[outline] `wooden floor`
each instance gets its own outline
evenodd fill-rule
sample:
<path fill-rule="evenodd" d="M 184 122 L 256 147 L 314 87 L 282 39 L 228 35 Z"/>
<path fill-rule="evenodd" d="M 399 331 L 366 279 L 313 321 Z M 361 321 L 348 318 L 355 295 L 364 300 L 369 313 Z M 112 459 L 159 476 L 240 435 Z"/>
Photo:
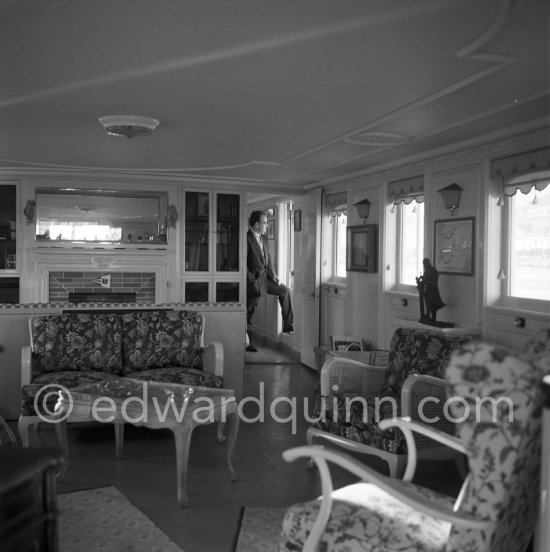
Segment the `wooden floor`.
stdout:
<path fill-rule="evenodd" d="M 265 397 L 265 420 L 252 423 L 241 422 L 233 463 L 240 476 L 239 482 L 231 482 L 225 462 L 225 446 L 216 441 L 215 425 L 199 427 L 195 430 L 191 447 L 187 485 L 189 500 L 187 508 L 179 508 L 176 502 L 176 480 L 174 442 L 170 431 L 128 427 L 125 431 L 125 458 L 116 462 L 114 455 L 114 434 L 112 426 L 105 425 L 69 426 L 70 462 L 65 482 L 59 485 L 60 492 L 113 484 L 186 552 L 231 552 L 241 506 L 285 507 L 295 502 L 312 499 L 320 494 L 320 487 L 316 470 L 308 470 L 304 460 L 288 465 L 280 455 L 288 448 L 305 444 L 306 421 L 301 413 L 297 418 L 295 432 L 291 422 L 282 423 L 272 419 L 268 408 L 277 397 L 295 397 L 300 410 L 307 398 L 312 413 L 315 387 L 319 374 L 278 352 L 272 354 L 264 350 L 255 357 L 248 353 L 245 371 L 245 397 L 260 397 L 262 386 Z M 420 465 L 417 482 L 454 494 L 459 486 L 458 472 L 452 462 L 436 462 Z M 37 432 L 34 445 L 41 446 L 55 442 L 55 433 L 48 428 Z M 257 418 L 259 411 L 258 406 L 249 401 L 242 409 L 248 418 Z M 352 482 L 353 477 L 336 470 L 335 485 L 340 486 Z M 281 403 L 275 411 L 281 419 L 290 414 L 290 406 Z M 370 465 L 387 473 L 384 465 L 375 459 L 365 459 Z"/>

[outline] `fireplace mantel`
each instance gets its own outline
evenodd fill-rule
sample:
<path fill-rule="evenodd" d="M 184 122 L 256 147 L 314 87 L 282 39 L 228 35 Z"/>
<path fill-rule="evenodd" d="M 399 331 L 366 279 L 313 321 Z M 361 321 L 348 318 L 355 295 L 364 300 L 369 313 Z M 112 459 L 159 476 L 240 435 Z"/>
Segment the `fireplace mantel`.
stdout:
<path fill-rule="evenodd" d="M 36 248 L 28 252 L 27 265 L 29 269 L 29 274 L 33 274 L 35 282 L 34 295 L 25 300 L 32 302 L 46 303 L 52 300 L 50 296 L 50 274 L 69 273 L 96 274 L 99 282 L 100 276 L 117 275 L 117 285 L 121 286 L 120 280 L 122 275 L 130 279 L 133 274 L 146 274 L 154 275 L 154 298 L 149 299 L 154 302 L 161 303 L 167 301 L 166 289 L 169 284 L 170 251 L 153 249 L 108 251 L 87 249 L 83 250 L 64 248 L 60 249 Z M 84 293 L 91 289 L 83 289 Z M 101 285 L 97 283 L 94 287 Z"/>

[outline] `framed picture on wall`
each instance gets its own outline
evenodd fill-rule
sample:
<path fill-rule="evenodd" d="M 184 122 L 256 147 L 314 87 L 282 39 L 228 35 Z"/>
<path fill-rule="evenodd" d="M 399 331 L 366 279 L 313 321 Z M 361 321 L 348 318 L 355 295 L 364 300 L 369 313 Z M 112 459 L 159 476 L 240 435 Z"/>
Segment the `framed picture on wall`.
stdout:
<path fill-rule="evenodd" d="M 302 221 L 302 216 L 301 218 L 302 213 L 300 209 L 299 209 L 294 212 L 294 230 L 295 232 L 299 232 L 301 231 Z"/>
<path fill-rule="evenodd" d="M 349 271 L 377 272 L 377 224 L 369 224 L 371 225 L 351 226 L 347 226 L 346 264 L 346 269 Z"/>
<path fill-rule="evenodd" d="M 276 223 L 275 219 L 268 219 L 267 234 L 268 241 L 269 240 L 271 240 L 275 238 L 275 233 Z"/>
<path fill-rule="evenodd" d="M 474 274 L 474 253 L 475 221 L 474 217 L 442 220 L 436 220 L 434 224 L 434 265 L 439 273 L 462 275 L 470 276 Z"/>

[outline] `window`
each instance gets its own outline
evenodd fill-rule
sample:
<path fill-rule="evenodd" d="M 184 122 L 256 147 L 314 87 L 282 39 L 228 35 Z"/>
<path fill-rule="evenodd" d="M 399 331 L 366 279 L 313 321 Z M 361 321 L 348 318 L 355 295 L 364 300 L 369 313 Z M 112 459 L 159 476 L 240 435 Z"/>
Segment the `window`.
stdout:
<path fill-rule="evenodd" d="M 499 183 L 501 196 L 497 204 L 502 208 L 501 227 L 502 243 L 498 276 L 501 286 L 499 290 L 502 304 L 512 308 L 524 308 L 547 311 L 550 298 L 550 172 L 550 146 L 499 158 L 491 161 L 491 178 Z"/>
<path fill-rule="evenodd" d="M 422 261 L 424 257 L 424 174 L 388 182 L 388 201 L 392 204 L 390 211 L 393 215 L 389 217 L 385 230 L 385 237 L 389 263 L 389 268 L 395 263 L 395 270 L 386 271 L 386 281 L 387 289 L 394 289 L 398 291 L 410 291 L 410 287 L 416 287 L 416 279 L 423 271 Z"/>
<path fill-rule="evenodd" d="M 398 212 L 398 230 L 397 237 L 398 243 L 397 247 L 398 255 L 398 276 L 397 280 L 399 284 L 416 286 L 416 277 L 422 274 L 423 268 L 422 261 L 424 257 L 424 204 L 414 200 L 408 204 L 402 202 L 397 206 Z"/>
<path fill-rule="evenodd" d="M 325 246 L 323 248 L 323 280 L 338 284 L 345 284 L 347 275 L 346 268 L 347 221 L 347 192 L 340 192 L 326 195 L 324 199 L 323 217 L 325 222 L 323 232 Z"/>
<path fill-rule="evenodd" d="M 346 278 L 346 245 L 347 213 L 343 212 L 338 216 L 332 219 L 333 266 L 333 274 L 338 278 Z"/>
<path fill-rule="evenodd" d="M 550 301 L 550 186 L 546 186 L 543 190 L 532 189 L 527 194 L 517 193 L 509 200 L 508 214 L 509 220 L 509 253 L 506 273 L 509 274 L 509 285 L 507 293 L 510 297 L 543 300 Z"/>

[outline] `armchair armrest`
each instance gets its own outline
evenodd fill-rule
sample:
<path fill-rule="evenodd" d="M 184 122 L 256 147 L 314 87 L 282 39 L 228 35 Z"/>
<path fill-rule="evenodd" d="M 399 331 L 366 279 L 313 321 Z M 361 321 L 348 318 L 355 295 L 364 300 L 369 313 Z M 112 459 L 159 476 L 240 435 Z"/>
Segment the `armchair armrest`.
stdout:
<path fill-rule="evenodd" d="M 405 437 L 407 445 L 407 462 L 406 469 L 403 476 L 403 481 L 411 481 L 415 473 L 417 460 L 417 449 L 413 432 L 423 435 L 446 446 L 465 454 L 466 450 L 464 445 L 461 440 L 445 432 L 432 427 L 425 424 L 413 421 L 409 418 L 401 417 L 399 418 L 381 420 L 378 425 L 383 430 L 393 427 L 398 427 L 403 433 Z"/>
<path fill-rule="evenodd" d="M 302 457 L 311 458 L 317 465 L 321 479 L 322 489 L 322 500 L 318 516 L 306 541 L 303 550 L 305 552 L 315 552 L 325 528 L 331 512 L 332 504 L 331 494 L 333 489 L 330 473 L 327 462 L 330 462 L 345 469 L 366 482 L 372 483 L 401 501 L 405 504 L 427 515 L 458 525 L 478 530 L 485 530 L 491 527 L 494 522 L 467 513 L 457 512 L 450 508 L 445 508 L 416 493 L 410 486 L 403 485 L 401 480 L 389 478 L 359 462 L 347 454 L 330 450 L 319 446 L 303 446 L 290 449 L 283 452 L 283 458 L 290 462 Z"/>
<path fill-rule="evenodd" d="M 31 366 L 32 350 L 30 346 L 23 346 L 21 356 L 21 386 L 26 385 L 31 383 L 32 372 L 31 371 Z"/>
<path fill-rule="evenodd" d="M 204 349 L 202 356 L 203 370 L 209 372 L 217 376 L 223 376 L 223 363 L 224 365 L 223 347 L 222 343 L 217 341 L 209 343 Z"/>
<path fill-rule="evenodd" d="M 362 396 L 371 396 L 377 394 L 381 388 L 383 383 L 386 367 L 371 366 L 355 360 L 335 357 L 332 357 L 325 361 L 322 367 L 320 376 L 321 396 L 327 396 L 334 394 L 341 394 L 352 393 Z"/>

